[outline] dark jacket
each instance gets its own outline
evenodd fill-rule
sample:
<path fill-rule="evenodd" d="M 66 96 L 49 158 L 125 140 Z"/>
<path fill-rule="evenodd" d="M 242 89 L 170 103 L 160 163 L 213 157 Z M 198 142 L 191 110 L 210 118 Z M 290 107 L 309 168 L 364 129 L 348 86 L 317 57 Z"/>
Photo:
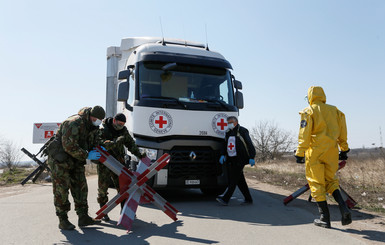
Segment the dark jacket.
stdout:
<path fill-rule="evenodd" d="M 249 163 L 249 159 L 254 159 L 256 154 L 256 151 L 254 146 L 249 135 L 249 133 L 247 129 L 237 124 L 237 126 L 227 132 L 226 133 L 225 137 L 225 141 L 222 148 L 221 153 L 226 156 L 227 161 L 234 161 L 245 164 L 245 165 Z M 236 136 L 236 148 L 237 156 L 235 157 L 229 157 L 227 153 L 227 148 L 228 140 L 230 136 Z M 245 143 L 247 147 L 247 151 L 244 144 L 238 135 L 239 131 L 239 135 L 243 138 Z"/>
<path fill-rule="evenodd" d="M 100 136 L 103 142 L 103 145 L 107 148 L 108 152 L 116 158 L 121 161 L 124 159 L 125 151 L 124 146 L 134 155 L 139 158 L 141 158 L 141 154 L 135 142 L 129 133 L 126 127 L 120 130 L 116 130 L 113 126 L 113 118 L 111 117 L 103 120 L 103 127 L 100 131 L 101 135 Z M 109 144 L 106 140 L 111 142 Z"/>

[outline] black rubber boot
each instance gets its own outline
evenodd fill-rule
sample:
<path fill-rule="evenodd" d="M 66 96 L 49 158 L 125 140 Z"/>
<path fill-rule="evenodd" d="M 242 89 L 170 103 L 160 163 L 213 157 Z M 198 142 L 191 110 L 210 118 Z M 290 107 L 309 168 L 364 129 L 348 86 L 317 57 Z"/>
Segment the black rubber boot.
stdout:
<path fill-rule="evenodd" d="M 342 197 L 340 190 L 336 189 L 332 194 L 337 203 L 338 203 L 341 215 L 341 224 L 344 225 L 348 225 L 352 223 L 352 220 L 350 211 Z"/>
<path fill-rule="evenodd" d="M 60 215 L 59 218 L 59 229 L 66 230 L 71 230 L 75 229 L 75 227 L 70 221 L 69 223 L 68 216 L 66 215 Z"/>
<path fill-rule="evenodd" d="M 331 228 L 330 219 L 330 215 L 327 203 L 326 201 L 321 201 L 323 202 L 317 202 L 318 209 L 320 214 L 320 219 L 315 219 L 314 221 L 314 225 L 319 226 L 325 228 Z"/>
<path fill-rule="evenodd" d="M 87 214 L 79 214 L 78 226 L 79 225 L 81 227 L 91 225 L 93 225 L 101 223 L 101 220 L 97 220 L 92 218 Z"/>

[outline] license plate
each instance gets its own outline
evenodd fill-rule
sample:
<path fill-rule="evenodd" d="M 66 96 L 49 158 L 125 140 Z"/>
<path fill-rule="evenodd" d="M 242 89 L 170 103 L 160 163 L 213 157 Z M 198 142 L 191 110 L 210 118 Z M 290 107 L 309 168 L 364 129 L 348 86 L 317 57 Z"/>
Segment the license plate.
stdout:
<path fill-rule="evenodd" d="M 199 185 L 200 184 L 200 180 L 185 180 L 185 184 L 188 185 Z"/>

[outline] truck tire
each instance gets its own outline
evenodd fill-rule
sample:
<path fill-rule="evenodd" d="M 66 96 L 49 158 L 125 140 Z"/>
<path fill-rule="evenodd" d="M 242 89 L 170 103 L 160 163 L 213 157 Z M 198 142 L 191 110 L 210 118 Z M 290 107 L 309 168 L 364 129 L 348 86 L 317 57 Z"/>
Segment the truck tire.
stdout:
<path fill-rule="evenodd" d="M 226 187 L 220 187 L 210 188 L 206 188 L 203 187 L 199 189 L 201 190 L 203 194 L 212 196 L 216 196 L 222 194 L 226 189 Z"/>

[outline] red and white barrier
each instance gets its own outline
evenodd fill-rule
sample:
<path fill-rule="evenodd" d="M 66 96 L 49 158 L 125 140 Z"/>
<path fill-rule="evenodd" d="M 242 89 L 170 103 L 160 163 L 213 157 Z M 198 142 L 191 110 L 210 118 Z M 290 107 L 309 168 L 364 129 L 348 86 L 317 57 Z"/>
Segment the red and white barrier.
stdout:
<path fill-rule="evenodd" d="M 283 201 L 284 205 L 286 205 L 308 190 L 310 189 L 309 184 L 307 184 L 305 185 L 290 195 L 286 197 Z M 340 187 L 341 194 L 345 201 L 347 205 L 350 209 L 354 207 L 357 203 Z M 339 163 L 339 167 L 338 170 L 339 170 L 345 167 L 346 163 L 346 161 L 344 160 Z M 311 201 L 311 197 L 309 197 L 309 201 Z"/>
<path fill-rule="evenodd" d="M 343 199 L 348 207 L 349 208 L 351 209 L 357 205 L 357 203 L 351 196 L 347 194 L 345 190 L 344 191 L 340 185 L 340 189 L 341 195 Z"/>
<path fill-rule="evenodd" d="M 176 209 L 151 188 L 145 183 L 161 169 L 167 165 L 170 159 L 169 153 L 162 155 L 157 161 L 152 164 L 148 158 L 142 160 L 137 172 L 132 172 L 126 168 L 118 161 L 106 151 L 99 147 L 96 147 L 97 151 L 101 153 L 102 156 L 99 161 L 119 176 L 120 192 L 106 204 L 96 213 L 97 215 L 96 219 L 100 219 L 104 216 L 125 199 L 126 201 L 119 220 L 118 225 L 121 224 L 130 232 L 135 215 L 139 203 L 147 202 L 151 202 L 160 209 L 172 219 L 176 222 L 178 210 Z"/>

